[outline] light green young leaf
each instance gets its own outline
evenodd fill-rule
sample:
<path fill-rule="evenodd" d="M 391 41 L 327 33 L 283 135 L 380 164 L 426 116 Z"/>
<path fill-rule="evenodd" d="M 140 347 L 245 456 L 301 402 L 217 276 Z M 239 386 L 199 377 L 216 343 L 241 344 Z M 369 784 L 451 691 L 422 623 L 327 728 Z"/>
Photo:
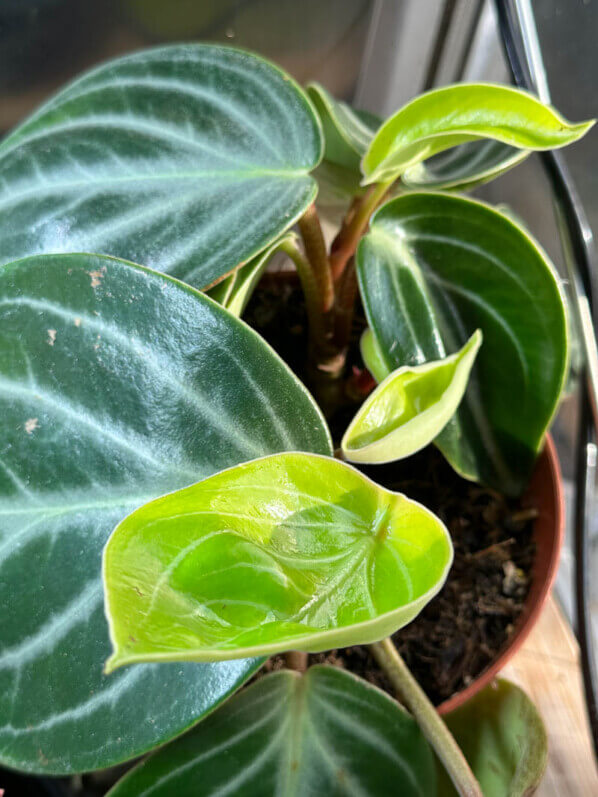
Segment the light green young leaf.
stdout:
<path fill-rule="evenodd" d="M 562 147 L 582 137 L 593 124 L 593 120 L 576 124 L 568 123 L 552 108 L 543 104 L 531 94 L 511 87 L 491 84 L 458 84 L 429 91 L 411 101 L 387 120 L 377 132 L 361 162 L 365 184 L 394 180 L 420 162 L 449 148 L 481 139 L 492 139 L 518 149 L 536 151 Z"/>
<path fill-rule="evenodd" d="M 481 330 L 476 330 L 464 347 L 457 353 L 438 361 L 433 361 L 417 366 L 403 366 L 393 372 L 370 394 L 349 425 L 342 439 L 341 448 L 346 459 L 352 462 L 375 464 L 386 463 L 407 457 L 429 444 L 435 439 L 455 413 L 465 393 L 470 373 L 482 341 Z"/>
<path fill-rule="evenodd" d="M 546 767 L 548 751 L 546 731 L 542 720 L 533 703 L 520 688 L 503 679 L 499 679 L 445 717 L 445 722 L 461 748 L 482 788 L 485 797 L 525 797 L 534 793 L 542 778 Z M 457 793 L 439 764 L 439 794 L 443 797 L 452 797 Z"/>
<path fill-rule="evenodd" d="M 316 196 L 317 185 L 310 173 L 320 161 L 323 144 L 320 123 L 305 93 L 289 76 L 265 60 L 244 51 L 218 45 L 184 44 L 135 53 L 98 67 L 62 90 L 0 143 L 0 263 L 37 253 L 92 251 L 121 257 L 172 275 L 198 287 L 208 286 L 265 249 L 300 217 Z"/>
<path fill-rule="evenodd" d="M 408 797 L 435 797 L 437 791 L 434 758 L 428 743 L 414 720 L 388 695 L 346 671 L 326 666 L 314 666 L 303 675 L 287 670 L 266 676 L 235 696 L 189 733 L 148 758 L 127 774 L 109 793 L 109 797 L 212 797 L 228 794 L 249 797 L 305 797 L 311 795 L 387 797 L 390 793 Z"/>
<path fill-rule="evenodd" d="M 208 292 L 209 296 L 219 303 L 235 316 L 240 317 L 243 313 L 255 288 L 273 256 L 279 251 L 282 245 L 295 242 L 298 237 L 293 233 L 288 233 L 279 239 L 255 258 L 248 263 L 236 270 Z"/>
<path fill-rule="evenodd" d="M 101 672 L 110 647 L 103 607 L 100 553 L 116 523 L 145 502 L 245 460 L 287 449 L 332 453 L 323 418 L 310 396 L 286 366 L 257 334 L 202 294 L 160 274 L 107 257 L 80 254 L 36 256 L 0 268 L 0 412 L 2 416 L 0 486 L 0 763 L 13 769 L 59 774 L 107 767 L 139 755 L 181 733 L 243 683 L 261 662 L 254 660 L 202 665 L 136 666 L 108 679 Z"/>
<path fill-rule="evenodd" d="M 106 666 L 108 671 L 135 661 L 214 661 L 293 650 L 317 651 L 380 640 L 413 619 L 442 586 L 453 558 L 450 538 L 443 524 L 427 509 L 401 495 L 379 487 L 349 465 L 327 457 L 301 453 L 288 453 L 255 460 L 215 475 L 187 489 L 172 493 L 137 510 L 117 526 L 104 551 L 104 577 L 106 608 L 114 651 Z"/>
<path fill-rule="evenodd" d="M 364 330 L 360 339 L 360 350 L 363 361 L 369 371 L 378 384 L 384 381 L 389 375 L 390 371 L 383 353 L 372 330 L 369 327 Z"/>
<path fill-rule="evenodd" d="M 455 414 L 435 441 L 452 466 L 465 477 L 489 484 L 506 493 L 515 495 L 525 488 L 542 442 L 559 400 L 567 368 L 567 328 L 564 301 L 548 257 L 526 231 L 495 209 L 476 201 L 441 193 L 409 193 L 385 204 L 373 217 L 368 234 L 362 239 L 357 252 L 357 270 L 365 311 L 380 355 L 389 372 L 401 366 L 414 366 L 442 359 L 464 345 L 477 328 L 482 330 L 484 340 L 464 398 Z"/>

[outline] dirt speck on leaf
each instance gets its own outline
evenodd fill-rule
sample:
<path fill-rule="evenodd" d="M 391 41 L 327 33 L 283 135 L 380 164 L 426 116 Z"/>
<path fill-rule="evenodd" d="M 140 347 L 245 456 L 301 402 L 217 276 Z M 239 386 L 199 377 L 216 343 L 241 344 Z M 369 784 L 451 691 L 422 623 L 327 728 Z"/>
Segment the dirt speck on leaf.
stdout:
<path fill-rule="evenodd" d="M 39 423 L 38 418 L 30 418 L 25 421 L 24 427 L 25 431 L 29 436 L 39 427 Z"/>
<path fill-rule="evenodd" d="M 91 287 L 95 289 L 101 285 L 102 278 L 104 277 L 106 271 L 106 267 L 102 266 L 101 268 L 87 272 L 91 279 Z"/>

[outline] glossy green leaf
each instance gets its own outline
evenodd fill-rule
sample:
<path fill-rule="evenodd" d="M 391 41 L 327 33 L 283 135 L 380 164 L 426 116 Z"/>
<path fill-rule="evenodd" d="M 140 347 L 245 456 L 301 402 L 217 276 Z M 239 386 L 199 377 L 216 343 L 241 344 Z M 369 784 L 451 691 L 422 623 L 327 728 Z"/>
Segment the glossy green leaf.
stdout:
<path fill-rule="evenodd" d="M 492 139 L 486 139 L 479 141 L 473 141 L 444 151 L 429 160 L 423 161 L 408 169 L 402 176 L 402 183 L 411 189 L 421 189 L 468 190 L 487 182 L 503 174 L 529 156 L 530 150 L 521 150 Z"/>
<path fill-rule="evenodd" d="M 110 793 L 110 797 L 189 797 L 233 794 L 245 797 L 306 797 L 310 795 L 387 797 L 390 793 L 407 797 L 435 797 L 436 787 L 433 753 L 415 721 L 388 695 L 346 671 L 326 666 L 311 667 L 304 675 L 287 670 L 268 675 L 237 695 L 188 734 L 147 759 L 124 777 Z"/>
<path fill-rule="evenodd" d="M 423 506 L 374 484 L 354 468 L 333 458 L 304 453 L 283 453 L 245 463 L 145 505 L 119 523 L 106 546 L 103 566 L 107 613 L 114 652 L 107 664 L 107 671 L 134 661 L 213 661 L 292 650 L 318 651 L 379 640 L 412 620 L 443 584 L 452 560 L 451 540 L 443 524 Z"/>
<path fill-rule="evenodd" d="M 456 412 L 465 392 L 471 370 L 482 341 L 482 334 L 478 329 L 460 351 L 441 360 L 428 362 L 421 365 L 400 367 L 394 371 L 370 394 L 349 425 L 342 439 L 341 448 L 346 459 L 352 462 L 375 464 L 391 462 L 411 455 L 433 441 Z"/>
<path fill-rule="evenodd" d="M 101 551 L 112 529 L 129 512 L 153 498 L 236 463 L 270 452 L 298 448 L 325 453 L 331 449 L 323 418 L 302 386 L 260 337 L 205 296 L 167 277 L 109 258 L 91 255 L 61 255 L 31 257 L 0 269 L 0 409 L 2 415 L 0 485 L 0 763 L 14 768 L 59 773 L 104 767 L 142 753 L 187 728 L 246 679 L 259 663 L 254 661 L 209 665 L 138 666 L 106 679 L 101 669 L 110 649 L 102 596 Z"/>
<path fill-rule="evenodd" d="M 562 147 L 582 137 L 592 125 L 592 121 L 573 124 L 566 121 L 552 108 L 543 104 L 531 94 L 511 87 L 491 84 L 457 84 L 429 91 L 411 101 L 387 120 L 377 132 L 361 162 L 366 184 L 395 179 L 420 162 L 449 148 L 481 139 L 490 139 L 524 150 L 544 150 Z"/>
<path fill-rule="evenodd" d="M 444 717 L 445 721 L 465 755 L 482 788 L 485 797 L 524 797 L 533 793 L 541 780 L 547 763 L 547 736 L 541 717 L 532 702 L 520 688 L 505 680 L 499 679 L 469 700 L 466 704 Z M 446 774 L 439 767 L 440 784 L 439 793 L 445 797 L 452 797 L 456 793 Z"/>
<path fill-rule="evenodd" d="M 411 193 L 389 202 L 374 215 L 369 232 L 362 240 L 357 255 L 359 281 L 368 321 L 389 370 L 438 360 L 459 349 L 477 328 L 482 330 L 484 339 L 464 398 L 455 416 L 435 441 L 454 468 L 465 477 L 485 482 L 509 494 L 517 494 L 525 487 L 545 433 L 557 406 L 567 369 L 567 330 L 565 309 L 555 274 L 544 252 L 522 228 L 492 208 L 473 200 L 437 193 Z"/>
<path fill-rule="evenodd" d="M 257 56 L 228 47 L 195 44 L 170 46 L 129 55 L 99 67 L 62 90 L 0 144 L 0 263 L 36 253 L 91 251 L 119 256 L 173 275 L 201 288 L 210 284 L 259 253 L 297 220 L 316 196 L 316 183 L 309 173 L 320 161 L 322 144 L 319 121 L 305 94 L 285 73 Z"/>
<path fill-rule="evenodd" d="M 224 307 L 230 312 L 238 317 L 242 315 L 253 292 L 273 256 L 280 250 L 282 244 L 296 242 L 297 236 L 293 233 L 288 233 L 279 239 L 251 261 L 233 272 L 220 283 L 209 291 L 208 295 Z"/>

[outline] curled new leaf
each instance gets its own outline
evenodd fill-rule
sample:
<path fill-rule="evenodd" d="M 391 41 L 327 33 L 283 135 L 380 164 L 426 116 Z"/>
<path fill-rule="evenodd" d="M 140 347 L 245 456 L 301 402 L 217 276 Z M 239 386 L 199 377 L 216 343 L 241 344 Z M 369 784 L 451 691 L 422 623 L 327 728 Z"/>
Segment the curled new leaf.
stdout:
<path fill-rule="evenodd" d="M 439 361 L 434 361 L 417 366 L 403 366 L 391 373 L 366 400 L 346 430 L 341 446 L 345 456 L 349 461 L 367 463 L 385 463 L 409 456 L 433 441 L 446 425 L 457 409 L 466 389 L 470 372 L 482 341 L 482 334 L 478 329 L 460 351 Z"/>
<path fill-rule="evenodd" d="M 432 751 L 416 722 L 392 699 L 381 691 L 346 671 L 326 666 L 312 667 L 303 675 L 287 670 L 266 676 L 232 698 L 189 733 L 152 755 L 127 774 L 110 793 L 110 797 L 215 797 L 226 794 L 247 797 L 283 797 L 315 795 L 386 797 L 391 793 L 407 797 L 434 797 L 436 793 L 436 776 Z"/>
<path fill-rule="evenodd" d="M 107 614 L 114 651 L 106 670 L 137 661 L 215 661 L 295 649 L 313 651 L 378 641 L 413 619 L 444 583 L 453 555 L 448 531 L 434 515 L 420 505 L 374 484 L 351 466 L 330 458 L 304 453 L 288 453 L 250 461 L 145 505 L 117 526 L 104 552 L 104 578 Z"/>
<path fill-rule="evenodd" d="M 503 679 L 499 679 L 476 695 L 465 704 L 445 717 L 446 723 L 466 757 L 486 797 L 522 797 L 532 794 L 542 779 L 547 760 L 547 736 L 543 722 L 533 703 L 520 688 Z M 444 797 L 452 797 L 456 793 L 446 774 L 440 769 L 440 784 L 439 793 Z"/>
<path fill-rule="evenodd" d="M 430 91 L 414 99 L 388 119 L 375 135 L 362 161 L 362 169 L 366 184 L 393 180 L 420 162 L 452 147 L 481 139 L 490 139 L 524 150 L 545 150 L 564 146 L 582 137 L 592 125 L 592 121 L 575 124 L 567 122 L 552 108 L 543 104 L 531 94 L 511 87 L 489 84 L 458 84 Z"/>

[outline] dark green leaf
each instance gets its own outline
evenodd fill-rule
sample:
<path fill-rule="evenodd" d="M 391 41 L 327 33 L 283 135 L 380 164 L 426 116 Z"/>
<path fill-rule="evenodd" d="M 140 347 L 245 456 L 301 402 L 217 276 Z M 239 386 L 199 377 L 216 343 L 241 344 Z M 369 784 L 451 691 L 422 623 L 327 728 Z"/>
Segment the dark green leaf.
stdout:
<path fill-rule="evenodd" d="M 148 500 L 244 460 L 285 449 L 331 452 L 325 424 L 310 397 L 284 364 L 254 332 L 203 295 L 164 276 L 113 259 L 90 255 L 38 256 L 5 266 L 0 272 L 0 410 L 3 418 L 0 472 L 0 703 L 0 761 L 7 766 L 31 771 L 68 772 L 103 767 L 140 754 L 184 730 L 252 674 L 257 661 L 208 665 L 136 666 L 107 679 L 101 672 L 110 648 L 102 598 L 101 550 L 112 529 L 125 515 Z"/>
<path fill-rule="evenodd" d="M 233 698 L 190 733 L 147 759 L 121 780 L 110 793 L 110 797 L 215 797 L 219 795 L 242 795 L 246 797 L 351 797 L 386 797 L 391 794 L 407 797 L 435 797 L 436 789 L 433 754 L 415 721 L 384 693 L 346 671 L 318 665 L 309 669 L 305 675 L 286 670 L 265 677 Z"/>
<path fill-rule="evenodd" d="M 412 189 L 437 189 L 468 190 L 496 178 L 521 162 L 531 153 L 527 150 L 521 150 L 491 139 L 475 141 L 461 145 L 445 151 L 428 160 L 419 163 L 402 174 L 402 183 Z"/>
<path fill-rule="evenodd" d="M 445 525 L 423 506 L 373 483 L 354 468 L 333 458 L 304 453 L 282 453 L 239 465 L 141 507 L 118 524 L 105 549 L 103 566 L 107 613 L 114 652 L 107 664 L 108 670 L 137 661 L 213 661 L 299 649 L 313 652 L 380 640 L 412 620 L 443 585 L 452 561 L 452 546 Z"/>
<path fill-rule="evenodd" d="M 454 418 L 435 441 L 455 469 L 466 477 L 487 483 L 511 495 L 524 489 L 547 428 L 553 416 L 562 389 L 567 365 L 567 334 L 565 310 L 557 281 L 547 257 L 530 236 L 510 219 L 482 203 L 445 194 L 412 193 L 389 202 L 374 215 L 370 231 L 361 242 L 357 255 L 359 279 L 369 323 L 389 372 L 398 367 L 438 360 L 461 347 L 478 327 L 485 337 L 466 394 Z"/>
<path fill-rule="evenodd" d="M 465 705 L 446 716 L 445 721 L 465 755 L 482 788 L 485 797 L 524 797 L 533 793 L 540 782 L 545 770 L 548 752 L 546 731 L 540 715 L 531 701 L 521 689 L 505 680 L 499 679 L 469 700 Z M 451 797 L 457 793 L 439 764 L 440 786 L 439 793 L 445 797 Z"/>
<path fill-rule="evenodd" d="M 314 175 L 319 183 L 318 204 L 329 212 L 336 208 L 345 207 L 352 198 L 362 193 L 360 162 L 382 120 L 371 114 L 353 109 L 345 103 L 336 99 L 325 89 L 316 82 L 307 86 L 307 91 L 318 113 L 323 128 L 325 145 L 323 162 L 319 165 Z"/>
<path fill-rule="evenodd" d="M 259 57 L 235 49 L 212 45 L 177 45 L 130 55 L 100 67 L 66 87 L 0 144 L 0 263 L 35 253 L 91 251 L 119 256 L 173 275 L 203 288 L 263 250 L 301 215 L 316 196 L 316 183 L 309 173 L 320 160 L 322 144 L 319 122 L 305 94 L 287 75 Z"/>

